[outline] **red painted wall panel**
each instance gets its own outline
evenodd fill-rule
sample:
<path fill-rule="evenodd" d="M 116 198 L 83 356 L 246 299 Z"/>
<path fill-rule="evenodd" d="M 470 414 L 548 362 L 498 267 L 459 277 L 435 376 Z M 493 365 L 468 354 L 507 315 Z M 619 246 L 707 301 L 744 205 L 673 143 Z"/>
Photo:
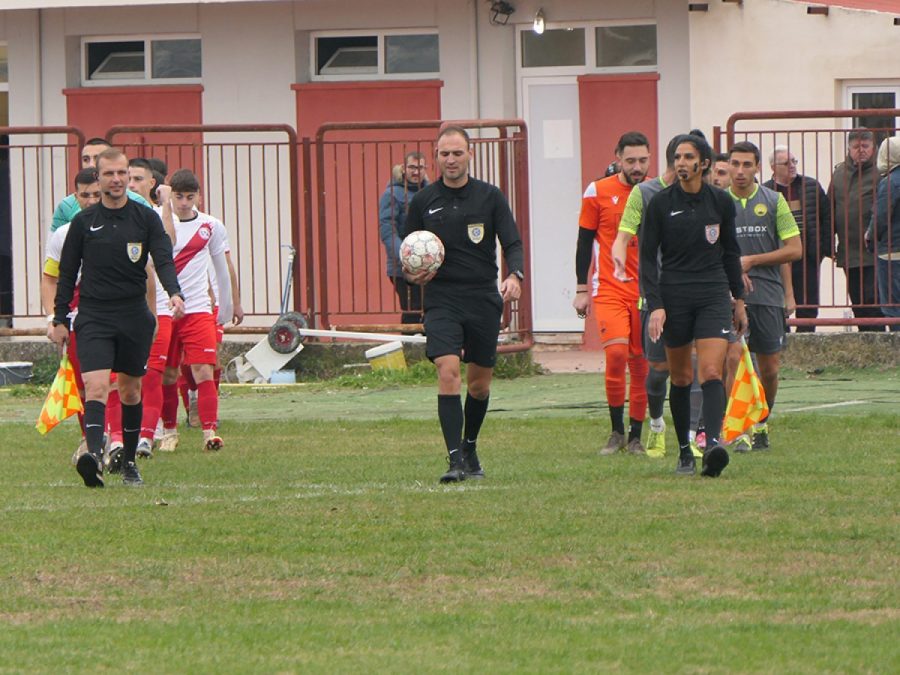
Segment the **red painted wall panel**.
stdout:
<path fill-rule="evenodd" d="M 385 254 L 378 232 L 378 201 L 389 183 L 392 165 L 401 163 L 406 151 L 419 150 L 427 156 L 428 176 L 434 179 L 433 144 L 435 129 L 368 130 L 328 132 L 324 149 L 324 187 L 326 235 L 328 320 L 331 325 L 360 325 L 399 323 L 399 306 L 385 271 Z M 354 82 L 296 84 L 298 135 L 314 140 L 318 129 L 323 123 L 437 120 L 441 118 L 441 80 L 420 81 Z M 319 279 L 319 213 L 317 200 L 313 207 L 316 278 Z M 313 175 L 318 175 L 314 160 Z"/>
<path fill-rule="evenodd" d="M 607 75 L 588 75 L 578 77 L 582 168 L 582 182 L 585 186 L 591 181 L 603 176 L 604 170 L 615 158 L 614 150 L 620 136 L 627 131 L 640 131 L 648 137 L 654 157 L 651 161 L 651 176 L 656 175 L 657 158 L 661 149 L 658 142 L 658 128 L 657 83 L 660 76 L 655 73 L 645 74 Z M 583 346 L 588 349 L 600 349 L 599 335 L 595 317 L 590 315 L 585 323 Z"/>
<path fill-rule="evenodd" d="M 104 136 L 111 127 L 118 125 L 202 124 L 202 86 L 198 85 L 164 86 L 94 87 L 63 90 L 67 103 L 68 124 L 81 128 L 87 137 Z M 116 137 L 116 142 L 130 156 L 155 156 L 166 160 L 171 174 L 175 169 L 184 167 L 198 171 L 202 167 L 199 150 L 194 149 L 203 141 L 200 134 L 131 134 Z"/>

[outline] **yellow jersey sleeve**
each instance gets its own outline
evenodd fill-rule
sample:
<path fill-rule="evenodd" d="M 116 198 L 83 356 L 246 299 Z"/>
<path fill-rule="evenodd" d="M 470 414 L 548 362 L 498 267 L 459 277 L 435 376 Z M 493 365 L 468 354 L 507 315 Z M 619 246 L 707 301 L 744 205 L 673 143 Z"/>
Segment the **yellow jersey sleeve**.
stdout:
<path fill-rule="evenodd" d="M 639 187 L 635 185 L 629 195 L 619 224 L 618 231 L 622 232 L 626 232 L 634 236 L 638 234 L 640 223 L 642 218 L 643 200 Z"/>
<path fill-rule="evenodd" d="M 783 195 L 779 193 L 779 196 L 776 209 L 776 227 L 779 238 L 783 241 L 793 237 L 800 235 L 799 228 L 793 215 Z"/>

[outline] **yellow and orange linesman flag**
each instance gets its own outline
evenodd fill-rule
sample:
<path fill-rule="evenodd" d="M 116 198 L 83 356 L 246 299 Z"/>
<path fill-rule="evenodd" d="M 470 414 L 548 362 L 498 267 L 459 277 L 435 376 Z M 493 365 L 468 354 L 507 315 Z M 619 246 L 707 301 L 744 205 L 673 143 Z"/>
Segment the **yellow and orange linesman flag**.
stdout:
<path fill-rule="evenodd" d="M 768 415 L 769 410 L 764 389 L 755 371 L 748 346 L 742 337 L 742 356 L 738 366 L 733 386 L 728 400 L 723 427 L 723 441 L 730 442 L 745 432 L 754 424 L 758 423 Z"/>
<path fill-rule="evenodd" d="M 43 406 L 36 424 L 36 428 L 41 434 L 45 434 L 65 419 L 84 410 L 78 391 L 74 371 L 67 354 L 63 354 L 60 365 Z"/>

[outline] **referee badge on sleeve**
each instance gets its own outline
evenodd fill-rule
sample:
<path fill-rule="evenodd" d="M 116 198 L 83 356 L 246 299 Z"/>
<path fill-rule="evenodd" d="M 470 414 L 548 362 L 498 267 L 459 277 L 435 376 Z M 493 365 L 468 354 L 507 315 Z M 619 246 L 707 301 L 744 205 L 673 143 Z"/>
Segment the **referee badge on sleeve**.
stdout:
<path fill-rule="evenodd" d="M 719 238 L 720 224 L 711 224 L 705 226 L 705 233 L 707 241 L 711 244 L 715 244 Z"/>
<path fill-rule="evenodd" d="M 134 263 L 138 262 L 140 260 L 142 253 L 142 243 L 138 242 L 128 242 L 127 245 L 127 253 L 130 260 Z"/>
<path fill-rule="evenodd" d="M 480 243 L 483 239 L 484 235 L 484 223 L 477 223 L 473 224 L 467 224 L 468 236 L 471 241 L 476 244 Z"/>

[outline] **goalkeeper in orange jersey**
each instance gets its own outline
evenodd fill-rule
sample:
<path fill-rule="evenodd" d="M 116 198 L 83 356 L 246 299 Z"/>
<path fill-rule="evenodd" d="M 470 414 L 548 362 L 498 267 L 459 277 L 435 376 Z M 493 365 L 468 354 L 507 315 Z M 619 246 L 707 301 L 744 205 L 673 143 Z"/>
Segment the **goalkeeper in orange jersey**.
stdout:
<path fill-rule="evenodd" d="M 573 305 L 580 316 L 585 316 L 591 300 L 587 280 L 595 239 L 598 244 L 596 267 L 600 283 L 594 298 L 594 312 L 606 361 L 606 393 L 612 429 L 607 443 L 600 451 L 600 455 L 611 455 L 623 450 L 636 455 L 645 455 L 646 451 L 641 442 L 641 433 L 647 407 L 646 379 L 649 365 L 643 354 L 638 281 L 638 251 L 636 240 L 628 247 L 626 267 L 629 279 L 622 281 L 614 276 L 614 265 L 611 252 L 628 197 L 634 186 L 644 181 L 649 170 L 650 154 L 649 141 L 643 133 L 631 131 L 621 136 L 615 150 L 620 169 L 615 175 L 591 182 L 583 194 L 576 254 L 576 294 Z M 626 370 L 630 376 L 630 424 L 627 437 L 624 424 L 624 411 L 626 388 Z"/>

